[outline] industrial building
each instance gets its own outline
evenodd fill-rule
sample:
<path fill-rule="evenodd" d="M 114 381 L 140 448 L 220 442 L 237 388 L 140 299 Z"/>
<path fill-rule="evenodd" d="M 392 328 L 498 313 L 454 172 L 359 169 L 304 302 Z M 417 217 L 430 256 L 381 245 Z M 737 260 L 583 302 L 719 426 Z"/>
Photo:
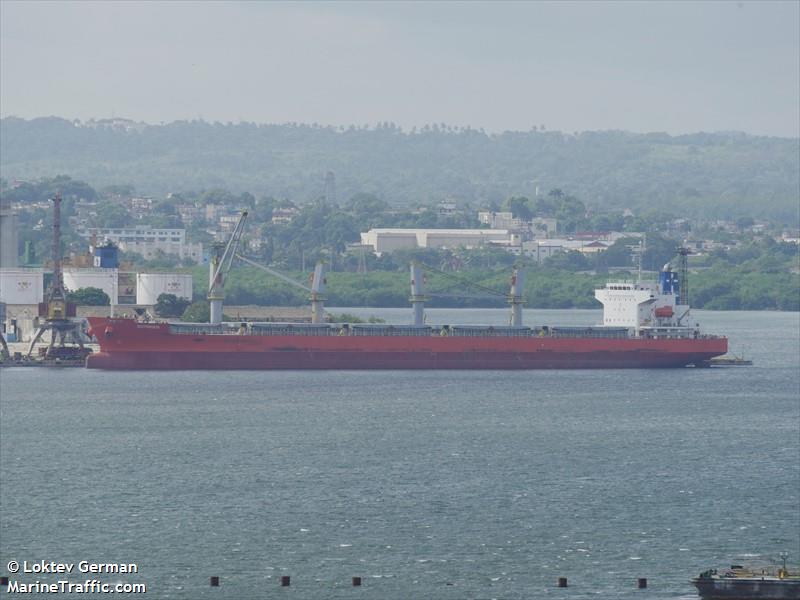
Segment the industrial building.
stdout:
<path fill-rule="evenodd" d="M 199 264 L 203 258 L 203 248 L 201 243 L 187 243 L 185 229 L 175 228 L 152 228 L 148 226 L 137 226 L 135 227 L 107 228 L 87 228 L 78 232 L 82 237 L 100 240 L 106 239 L 117 244 L 122 251 L 139 253 L 147 260 L 156 258 L 160 252 L 171 255 L 176 255 L 181 259 L 188 259 Z"/>
<path fill-rule="evenodd" d="M 595 240 L 589 241 L 570 239 L 548 239 L 544 240 L 535 240 L 523 242 L 521 246 L 521 253 L 539 263 L 559 252 L 574 251 L 589 255 L 605 251 L 611 245 Z"/>
<path fill-rule="evenodd" d="M 92 287 L 102 290 L 110 297 L 115 315 L 131 314 L 136 307 L 152 310 L 160 294 L 170 294 L 192 301 L 193 275 L 186 273 L 137 273 L 121 272 L 115 268 L 105 268 L 85 269 L 65 268 L 63 272 L 64 287 L 70 291 Z M 0 269 L 0 303 L 5 305 L 6 317 L 0 324 L 7 341 L 28 341 L 39 325 L 38 306 L 44 299 L 45 287 L 44 283 L 45 275 L 51 276 L 42 269 L 19 268 L 15 269 Z M 108 306 L 84 307 L 83 313 L 88 309 L 90 315 L 107 315 L 112 308 Z M 80 306 L 78 316 L 82 316 Z"/>
<path fill-rule="evenodd" d="M 58 331 L 63 340 L 64 324 L 75 323 L 68 318 L 75 315 L 75 308 L 65 296 L 68 292 L 89 288 L 100 289 L 110 298 L 110 306 L 97 306 L 85 307 L 91 316 L 98 312 L 116 315 L 135 313 L 138 308 L 152 309 L 161 294 L 170 294 L 191 301 L 193 283 L 191 273 L 140 273 L 119 271 L 119 247 L 110 241 L 116 238 L 132 244 L 176 244 L 185 248 L 185 231 L 181 229 L 154 229 L 144 227 L 97 230 L 86 230 L 82 235 L 93 238 L 88 254 L 72 257 L 71 266 L 63 266 L 60 248 L 60 194 L 52 199 L 54 206 L 54 249 L 52 271 L 39 268 L 21 268 L 17 266 L 18 251 L 16 214 L 7 206 L 0 213 L 0 230 L 2 255 L 0 259 L 0 301 L 3 317 L 0 321 L 0 333 L 6 341 L 19 342 L 34 340 L 46 329 L 53 332 Z M 103 236 L 107 241 L 96 245 L 97 236 Z M 61 330 L 54 327 L 53 322 L 61 323 Z"/>
<path fill-rule="evenodd" d="M 473 248 L 491 244 L 508 245 L 519 243 L 514 234 L 502 229 L 373 229 L 361 234 L 361 245 L 366 246 L 371 246 L 374 252 L 378 253 L 419 248 Z"/>
<path fill-rule="evenodd" d="M 152 309 L 160 294 L 173 294 L 178 297 L 192 301 L 192 275 L 185 273 L 146 273 L 120 272 L 116 247 L 107 244 L 93 248 L 95 268 L 83 268 L 67 267 L 63 269 L 63 281 L 65 290 L 72 291 L 91 287 L 103 290 L 110 298 L 112 307 L 86 307 L 92 315 L 113 310 L 115 314 L 122 314 L 136 308 Z M 51 274 L 40 268 L 0 268 L 0 302 L 5 308 L 5 318 L 0 324 L 7 341 L 28 341 L 39 327 L 39 304 L 45 299 L 45 277 Z"/>
<path fill-rule="evenodd" d="M 487 225 L 493 229 L 524 230 L 530 232 L 533 237 L 551 237 L 556 235 L 558 222 L 556 218 L 550 218 L 536 217 L 529 221 L 513 217 L 513 213 L 508 211 L 480 211 L 478 214 L 478 219 L 481 224 Z"/>

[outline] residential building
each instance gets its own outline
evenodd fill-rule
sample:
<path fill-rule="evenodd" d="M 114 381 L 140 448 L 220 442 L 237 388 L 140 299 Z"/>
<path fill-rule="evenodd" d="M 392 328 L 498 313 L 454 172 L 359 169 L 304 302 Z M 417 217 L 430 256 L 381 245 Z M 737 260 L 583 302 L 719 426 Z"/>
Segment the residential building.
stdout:
<path fill-rule="evenodd" d="M 439 216 L 454 216 L 457 212 L 457 203 L 451 200 L 447 200 L 439 203 L 437 209 Z"/>
<path fill-rule="evenodd" d="M 153 204 L 153 199 L 149 197 L 133 197 L 127 200 L 127 206 L 129 214 L 133 217 L 140 220 L 145 217 L 151 215 Z"/>
<path fill-rule="evenodd" d="M 205 218 L 205 209 L 191 204 L 186 204 L 182 205 L 178 205 L 176 209 L 181 218 L 182 223 L 185 225 L 190 225 Z"/>
<path fill-rule="evenodd" d="M 271 222 L 274 224 L 286 224 L 291 222 L 295 216 L 299 213 L 298 209 L 291 207 L 287 207 L 283 208 L 277 208 L 273 209 Z"/>
<path fill-rule="evenodd" d="M 210 223 L 216 222 L 219 216 L 228 212 L 228 209 L 224 205 L 218 204 L 209 204 L 205 206 L 205 216 L 206 220 Z"/>
<path fill-rule="evenodd" d="M 226 233 L 232 233 L 241 217 L 241 214 L 235 214 L 233 215 L 224 215 L 219 217 L 219 227 L 221 232 Z"/>

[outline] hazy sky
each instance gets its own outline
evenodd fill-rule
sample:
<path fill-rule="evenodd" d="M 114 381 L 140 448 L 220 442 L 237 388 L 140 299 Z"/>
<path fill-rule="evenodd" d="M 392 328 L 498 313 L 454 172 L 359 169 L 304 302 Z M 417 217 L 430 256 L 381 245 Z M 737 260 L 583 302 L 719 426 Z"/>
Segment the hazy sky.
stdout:
<path fill-rule="evenodd" d="M 481 127 L 494 131 L 542 126 L 567 131 L 602 129 L 681 132 L 733 130 L 781 136 L 800 136 L 800 1 L 775 2 L 532 2 L 528 3 L 230 2 L 21 2 L 2 0 L 0 4 L 0 114 L 27 117 L 52 115 L 83 119 L 115 116 L 154 122 L 201 118 L 212 121 L 299 122 L 345 125 L 392 121 L 407 128 L 432 122 Z"/>

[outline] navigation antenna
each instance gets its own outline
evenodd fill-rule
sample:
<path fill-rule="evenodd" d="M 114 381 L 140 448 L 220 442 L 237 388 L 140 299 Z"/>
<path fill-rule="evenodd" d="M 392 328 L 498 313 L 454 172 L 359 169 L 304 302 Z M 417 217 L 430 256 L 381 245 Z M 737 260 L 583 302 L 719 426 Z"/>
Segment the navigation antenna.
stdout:
<path fill-rule="evenodd" d="M 646 232 L 642 237 L 640 241 L 637 257 L 637 268 L 638 272 L 637 277 L 637 285 L 641 287 L 642 279 L 643 258 L 646 250 Z"/>

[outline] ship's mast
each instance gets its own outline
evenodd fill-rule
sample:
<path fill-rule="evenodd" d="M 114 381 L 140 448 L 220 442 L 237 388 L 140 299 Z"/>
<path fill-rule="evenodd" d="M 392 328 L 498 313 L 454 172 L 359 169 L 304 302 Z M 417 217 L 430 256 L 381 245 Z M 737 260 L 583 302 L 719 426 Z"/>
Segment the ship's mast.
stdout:
<path fill-rule="evenodd" d="M 426 299 L 424 295 L 424 275 L 420 264 L 416 261 L 412 261 L 410 265 L 410 273 L 411 295 L 410 299 L 413 309 L 413 324 L 416 326 L 424 326 L 424 307 Z"/>
<path fill-rule="evenodd" d="M 324 314 L 324 295 L 326 283 L 324 262 L 319 261 L 315 267 L 312 282 L 310 300 L 311 304 L 312 322 L 316 324 L 324 323 L 325 319 Z"/>
<path fill-rule="evenodd" d="M 640 241 L 639 250 L 637 257 L 638 268 L 637 279 L 637 286 L 641 286 L 642 280 L 643 258 L 646 251 L 646 232 L 642 237 Z"/>
<path fill-rule="evenodd" d="M 514 269 L 511 280 L 511 286 L 508 300 L 511 305 L 512 312 L 511 319 L 511 325 L 515 327 L 523 327 L 522 310 L 524 301 L 522 296 L 524 289 L 524 271 L 518 269 Z"/>

